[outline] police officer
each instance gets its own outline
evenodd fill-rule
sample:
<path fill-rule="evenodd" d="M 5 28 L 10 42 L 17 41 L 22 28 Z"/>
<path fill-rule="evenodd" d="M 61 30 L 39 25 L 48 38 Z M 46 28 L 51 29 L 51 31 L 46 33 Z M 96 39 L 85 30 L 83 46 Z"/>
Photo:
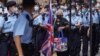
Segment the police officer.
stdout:
<path fill-rule="evenodd" d="M 34 54 L 34 47 L 32 43 L 33 42 L 34 42 L 36 41 L 32 39 L 33 36 L 33 38 L 37 37 L 38 38 L 37 36 L 41 37 L 39 36 L 41 35 L 35 35 L 34 31 L 37 29 L 37 30 L 39 29 L 35 28 L 39 26 L 39 28 L 42 22 L 42 15 L 41 17 L 42 12 L 46 11 L 45 10 L 45 9 L 40 10 L 43 11 L 40 13 L 32 14 L 34 15 L 32 20 L 32 18 L 28 11 L 27 10 L 29 7 L 26 8 L 26 6 L 25 8 L 23 4 L 23 9 L 20 14 L 19 13 L 18 19 L 15 24 L 14 31 L 14 39 L 18 53 L 19 56 L 30 56 L 35 55 L 36 56 L 40 56 L 39 50 L 37 53 L 37 50 Z M 37 8 L 34 9 L 37 10 Z M 32 25 L 29 24 L 33 23 L 32 24 Z M 36 47 L 38 45 L 37 43 Z M 33 35 L 32 33 L 33 31 Z M 30 21 L 31 20 L 33 21 Z"/>
<path fill-rule="evenodd" d="M 13 43 L 13 31 L 14 25 L 17 19 L 14 13 L 15 13 L 16 9 L 16 2 L 12 1 L 11 1 L 7 3 L 7 7 L 8 13 L 4 15 L 4 19 L 2 16 L 1 19 L 2 21 L 0 23 L 2 31 L 2 35 L 4 35 L 0 38 L 2 38 L 0 45 L 2 45 L 0 48 L 0 55 L 3 56 L 8 56 L 8 49 L 10 51 L 10 55 L 13 56 L 13 53 L 11 52 L 14 52 L 12 48 L 13 47 L 15 47 L 10 45 Z M 2 18 L 3 18 L 3 19 L 2 20 Z M 15 55 L 15 54 L 14 53 L 14 55 Z"/>
<path fill-rule="evenodd" d="M 49 22 L 49 6 L 47 4 L 45 7 L 45 11 L 42 15 L 42 16 L 43 23 L 41 24 L 45 25 L 49 23 L 48 20 Z"/>
<path fill-rule="evenodd" d="M 70 56 L 81 56 L 79 55 L 80 53 L 80 48 L 81 44 L 80 40 L 79 31 L 82 20 L 81 17 L 76 15 L 76 10 L 74 6 L 72 6 L 71 13 L 71 32 L 69 38 L 69 52 Z M 69 15 L 66 19 L 70 22 L 70 19 Z"/>
<path fill-rule="evenodd" d="M 97 2 L 96 9 L 97 7 L 97 11 L 99 22 L 99 31 L 100 29 L 100 6 Z M 99 44 L 100 42 L 100 35 L 99 36 Z M 100 34 L 100 30 L 99 33 Z"/>
<path fill-rule="evenodd" d="M 18 54 L 18 56 L 32 56 L 34 53 L 34 48 L 32 44 L 32 27 L 30 27 L 29 21 L 30 23 L 29 19 L 30 20 L 33 18 L 29 15 L 31 14 L 27 11 L 28 10 L 24 8 L 24 5 L 23 5 L 19 8 L 23 10 L 20 10 L 20 12 L 18 16 L 18 20 L 15 22 L 14 31 L 14 35 L 13 33 L 14 39 L 14 40 Z M 27 8 L 28 8 L 28 7 L 27 6 Z"/>
<path fill-rule="evenodd" d="M 88 56 L 88 44 L 89 38 L 88 34 L 90 22 L 88 16 L 89 11 L 88 13 L 88 7 L 84 6 L 86 7 L 83 7 L 82 12 L 82 23 L 80 32 L 82 36 L 83 42 L 83 46 L 82 50 L 83 56 Z"/>
<path fill-rule="evenodd" d="M 6 42 L 2 42 L 2 36 L 3 38 L 2 33 L 2 29 L 4 21 L 4 18 L 2 12 L 2 8 L 0 8 L 0 55 L 3 56 L 7 56 L 7 49 L 6 51 L 7 47 L 7 43 Z"/>
<path fill-rule="evenodd" d="M 66 18 L 67 17 L 69 13 L 68 8 L 69 7 L 65 4 L 63 8 L 63 14 L 64 16 L 62 17 Z"/>
<path fill-rule="evenodd" d="M 46 25 L 48 22 L 49 17 L 48 10 L 48 6 L 45 6 L 45 7 L 41 9 L 38 13 L 38 16 L 34 18 L 35 13 L 34 15 L 33 13 L 33 17 L 34 21 L 33 19 L 33 24 L 34 30 L 33 28 L 34 32 L 33 30 L 34 37 L 33 37 L 35 42 L 34 46 L 35 44 L 35 53 L 38 53 L 34 55 L 36 56 L 40 56 L 40 52 L 39 52 L 42 46 L 42 45 L 46 39 L 47 38 L 46 33 L 47 35 Z M 43 11 L 44 9 L 44 13 Z"/>
<path fill-rule="evenodd" d="M 92 6 L 92 20 L 93 18 L 92 25 L 93 23 L 92 27 L 93 31 L 92 29 L 92 44 L 91 49 L 92 47 L 91 53 L 92 51 L 92 56 L 95 56 L 98 52 L 99 46 L 98 48 L 99 44 L 99 31 L 98 33 L 99 27 L 99 20 L 98 16 L 99 16 L 96 11 L 95 9 L 95 5 L 93 8 Z"/>
<path fill-rule="evenodd" d="M 33 18 L 34 20 L 33 20 L 33 27 L 35 28 L 33 30 L 34 30 L 33 33 L 34 34 L 33 39 L 34 39 L 34 45 L 35 45 L 35 56 L 40 56 L 40 52 L 39 51 L 40 50 L 40 46 L 42 45 L 40 43 L 39 41 L 41 41 L 42 35 L 41 35 L 41 31 L 39 31 L 40 30 L 40 26 L 42 23 L 44 21 L 42 20 L 42 14 L 40 13 L 40 9 L 38 9 L 37 13 L 36 11 L 33 11 L 35 13 L 33 14 Z M 34 10 L 36 9 L 34 6 Z M 38 35 L 38 34 L 40 34 Z M 38 7 L 39 8 L 39 7 Z M 37 14 L 37 15 L 36 14 Z M 36 15 L 36 16 L 35 15 Z"/>
<path fill-rule="evenodd" d="M 67 20 L 64 18 L 63 17 L 63 10 L 62 9 L 58 9 L 58 11 L 56 13 L 57 18 L 55 19 L 54 30 L 54 36 L 56 37 L 60 37 L 58 36 L 61 31 L 63 32 L 64 36 L 62 37 L 68 37 L 69 35 L 69 25 L 67 24 L 69 24 Z M 64 51 L 59 52 L 61 51 L 57 51 L 57 56 L 68 56 L 68 51 L 66 51 L 68 50 Z"/>

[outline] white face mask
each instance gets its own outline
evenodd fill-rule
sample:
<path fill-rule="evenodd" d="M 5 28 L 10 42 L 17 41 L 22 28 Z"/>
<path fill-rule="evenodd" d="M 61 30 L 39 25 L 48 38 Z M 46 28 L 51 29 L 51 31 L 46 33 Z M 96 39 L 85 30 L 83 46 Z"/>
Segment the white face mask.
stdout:
<path fill-rule="evenodd" d="M 96 8 L 92 8 L 93 12 L 95 9 Z"/>
<path fill-rule="evenodd" d="M 34 9 L 36 11 L 40 10 L 39 9 L 39 6 L 35 6 Z"/>
<path fill-rule="evenodd" d="M 67 6 L 63 6 L 65 7 L 63 8 L 67 10 Z"/>
<path fill-rule="evenodd" d="M 53 8 L 52 11 L 55 12 L 56 12 L 56 8 Z"/>
<path fill-rule="evenodd" d="M 75 14 L 75 10 L 71 10 L 71 13 L 74 14 Z"/>
<path fill-rule="evenodd" d="M 65 6 L 60 6 L 61 9 L 65 8 L 63 7 Z"/>

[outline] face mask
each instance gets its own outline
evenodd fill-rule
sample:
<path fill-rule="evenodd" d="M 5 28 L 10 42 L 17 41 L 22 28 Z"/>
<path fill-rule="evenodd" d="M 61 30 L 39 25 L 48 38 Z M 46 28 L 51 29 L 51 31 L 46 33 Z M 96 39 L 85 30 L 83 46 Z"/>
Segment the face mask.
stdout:
<path fill-rule="evenodd" d="M 60 6 L 61 9 L 64 9 L 64 6 Z"/>
<path fill-rule="evenodd" d="M 64 9 L 67 9 L 67 6 L 64 6 Z"/>
<path fill-rule="evenodd" d="M 82 9 L 82 13 L 85 13 L 86 11 L 86 9 Z"/>
<path fill-rule="evenodd" d="M 36 5 L 34 8 L 35 11 L 38 11 L 39 9 L 38 5 L 37 7 Z"/>
<path fill-rule="evenodd" d="M 56 12 L 56 8 L 53 8 L 52 11 L 55 12 Z"/>
<path fill-rule="evenodd" d="M 62 19 L 63 17 L 63 15 L 57 15 L 57 19 Z"/>
<path fill-rule="evenodd" d="M 96 8 L 92 8 L 93 12 L 95 9 Z"/>
<path fill-rule="evenodd" d="M 71 13 L 74 14 L 75 14 L 75 10 L 71 10 Z"/>

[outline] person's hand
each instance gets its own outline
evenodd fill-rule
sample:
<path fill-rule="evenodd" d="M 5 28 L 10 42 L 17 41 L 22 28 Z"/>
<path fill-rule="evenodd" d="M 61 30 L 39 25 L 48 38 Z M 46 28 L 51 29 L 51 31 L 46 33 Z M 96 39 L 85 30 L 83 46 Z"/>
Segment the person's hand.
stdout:
<path fill-rule="evenodd" d="M 21 56 L 25 56 L 23 55 L 18 55 Z"/>
<path fill-rule="evenodd" d="M 65 27 L 59 27 L 58 30 L 59 31 L 63 30 Z"/>
<path fill-rule="evenodd" d="M 90 27 L 87 32 L 87 35 L 89 38 L 90 34 Z"/>

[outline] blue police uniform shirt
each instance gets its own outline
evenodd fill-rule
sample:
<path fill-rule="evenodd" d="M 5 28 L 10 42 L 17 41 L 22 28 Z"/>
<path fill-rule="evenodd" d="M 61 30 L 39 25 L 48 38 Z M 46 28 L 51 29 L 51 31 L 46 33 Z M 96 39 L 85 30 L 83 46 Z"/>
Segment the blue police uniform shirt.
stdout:
<path fill-rule="evenodd" d="M 82 22 L 82 20 L 80 16 L 77 16 L 75 15 L 71 17 L 71 24 L 75 25 L 76 24 L 80 22 L 81 24 Z M 68 15 L 66 19 L 69 21 L 70 21 L 70 19 Z"/>
<path fill-rule="evenodd" d="M 32 35 L 32 29 L 29 25 L 29 22 L 26 17 L 26 14 L 30 15 L 28 12 L 24 11 L 21 13 L 20 14 L 18 17 L 18 19 L 15 24 L 14 31 L 14 39 L 16 35 L 17 36 L 21 36 L 21 43 L 29 44 L 32 40 L 31 41 Z M 30 18 L 31 18 L 31 17 L 30 16 Z"/>
<path fill-rule="evenodd" d="M 94 13 L 93 16 L 93 23 L 99 24 L 99 22 L 98 15 L 96 11 L 92 12 Z"/>
<path fill-rule="evenodd" d="M 33 24 L 34 25 L 40 25 L 38 24 L 46 25 L 47 24 L 49 19 L 49 15 L 45 15 L 43 20 L 43 16 L 41 15 L 40 15 L 34 19 Z"/>
<path fill-rule="evenodd" d="M 97 12 L 98 19 L 99 21 L 99 25 L 100 23 L 100 10 L 99 12 Z"/>
<path fill-rule="evenodd" d="M 44 25 L 48 24 L 49 16 L 50 15 L 45 15 L 45 18 L 42 23 Z"/>
<path fill-rule="evenodd" d="M 63 11 L 63 17 L 66 18 L 68 16 L 69 12 L 70 11 L 65 10 L 67 11 Z"/>
<path fill-rule="evenodd" d="M 7 16 L 8 20 L 6 22 L 5 19 L 3 25 L 2 29 L 3 33 L 12 32 L 13 32 L 14 26 L 15 23 L 17 19 L 16 15 L 12 14 L 13 15 L 9 15 Z"/>
<path fill-rule="evenodd" d="M 99 24 L 99 21 L 98 16 L 96 12 L 93 12 L 92 15 L 92 23 L 97 24 Z M 89 20 L 90 22 L 90 12 L 88 16 Z"/>
<path fill-rule="evenodd" d="M 81 14 L 83 15 L 82 20 L 82 26 L 90 27 L 89 26 L 90 22 L 88 17 L 88 13 L 84 13 L 86 14 Z"/>
<path fill-rule="evenodd" d="M 40 15 L 36 17 L 33 22 L 33 25 L 37 25 L 42 24 L 43 20 L 42 19 L 42 15 Z"/>
<path fill-rule="evenodd" d="M 0 28 L 2 28 L 4 23 L 4 18 L 1 14 L 0 19 Z"/>

